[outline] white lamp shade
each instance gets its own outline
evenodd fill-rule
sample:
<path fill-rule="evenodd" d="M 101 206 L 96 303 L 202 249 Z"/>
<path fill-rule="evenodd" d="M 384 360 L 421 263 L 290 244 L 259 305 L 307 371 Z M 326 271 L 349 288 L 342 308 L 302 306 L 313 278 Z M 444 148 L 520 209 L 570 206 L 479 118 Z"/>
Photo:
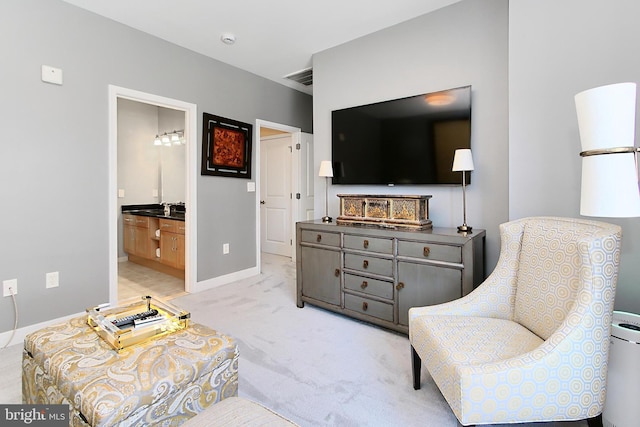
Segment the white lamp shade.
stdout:
<path fill-rule="evenodd" d="M 582 168 L 581 201 L 580 210 L 581 215 L 604 217 L 633 217 L 640 216 L 640 193 L 638 185 L 637 164 L 635 153 L 624 153 L 592 155 L 583 157 Z M 583 151 L 598 150 L 634 146 L 635 124 L 636 83 L 622 83 L 591 89 L 577 94 L 575 98 L 580 136 Z"/>
<path fill-rule="evenodd" d="M 474 170 L 474 166 L 473 162 L 472 153 L 470 149 L 455 149 L 452 171 L 470 171 Z"/>
<path fill-rule="evenodd" d="M 322 177 L 333 177 L 333 172 L 332 165 L 331 161 L 321 161 L 319 172 L 319 176 Z"/>

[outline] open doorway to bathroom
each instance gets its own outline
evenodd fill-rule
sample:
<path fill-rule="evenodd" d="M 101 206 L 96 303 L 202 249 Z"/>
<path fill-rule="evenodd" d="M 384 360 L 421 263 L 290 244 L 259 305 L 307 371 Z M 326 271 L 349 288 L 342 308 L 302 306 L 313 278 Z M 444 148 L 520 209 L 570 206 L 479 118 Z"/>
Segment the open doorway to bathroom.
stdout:
<path fill-rule="evenodd" d="M 113 306 L 132 296 L 148 295 L 168 299 L 192 290 L 196 270 L 195 248 L 196 224 L 196 148 L 197 122 L 196 105 L 116 86 L 109 86 L 109 254 L 109 301 Z M 162 139 L 166 132 L 168 141 Z"/>
<path fill-rule="evenodd" d="M 142 295 L 149 295 L 165 299 L 170 299 L 185 293 L 184 274 L 184 235 L 178 232 L 184 229 L 184 215 L 186 188 L 186 150 L 184 138 L 185 122 L 185 112 L 120 97 L 117 101 L 117 118 L 118 122 L 117 139 L 118 200 L 119 226 L 123 229 L 118 234 L 118 298 L 120 303 Z"/>

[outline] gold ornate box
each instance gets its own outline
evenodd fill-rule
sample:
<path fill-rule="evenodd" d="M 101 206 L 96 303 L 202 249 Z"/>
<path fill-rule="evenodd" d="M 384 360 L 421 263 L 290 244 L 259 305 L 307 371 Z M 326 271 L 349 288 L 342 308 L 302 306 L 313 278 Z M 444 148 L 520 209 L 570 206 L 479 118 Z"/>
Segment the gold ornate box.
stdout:
<path fill-rule="evenodd" d="M 143 296 L 122 306 L 111 308 L 104 305 L 88 308 L 87 322 L 98 335 L 118 351 L 126 347 L 173 332 L 186 328 L 191 314 L 173 305 L 150 296 Z"/>
<path fill-rule="evenodd" d="M 337 224 L 344 224 L 373 225 L 394 228 L 406 228 L 419 230 L 432 228 L 432 223 L 429 217 L 429 200 L 432 195 L 371 195 L 349 194 L 338 194 L 340 201 L 340 214 L 337 219 Z"/>

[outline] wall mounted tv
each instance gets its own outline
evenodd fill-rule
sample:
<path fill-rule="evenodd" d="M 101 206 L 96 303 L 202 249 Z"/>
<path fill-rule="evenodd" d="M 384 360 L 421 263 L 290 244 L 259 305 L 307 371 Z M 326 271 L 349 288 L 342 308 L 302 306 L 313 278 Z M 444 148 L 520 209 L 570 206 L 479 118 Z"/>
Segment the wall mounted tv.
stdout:
<path fill-rule="evenodd" d="M 332 160 L 334 172 L 332 184 L 361 185 L 448 185 L 461 183 L 461 173 L 451 171 L 455 149 L 470 148 L 471 132 L 471 86 L 457 88 L 332 111 Z"/>

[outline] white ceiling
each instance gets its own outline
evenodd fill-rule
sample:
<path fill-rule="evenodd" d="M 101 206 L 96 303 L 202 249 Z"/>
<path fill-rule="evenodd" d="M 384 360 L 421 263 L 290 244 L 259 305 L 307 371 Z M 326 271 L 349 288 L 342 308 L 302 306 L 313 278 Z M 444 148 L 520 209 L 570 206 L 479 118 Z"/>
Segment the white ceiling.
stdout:
<path fill-rule="evenodd" d="M 307 93 L 311 93 L 313 89 L 283 78 L 287 75 L 311 67 L 313 54 L 457 2 L 461 0 L 236 0 L 224 2 L 213 0 L 63 0 L 69 3 L 119 22 L 191 50 L 248 71 L 255 74 Z M 228 46 L 220 41 L 222 33 L 230 33 L 236 36 L 236 43 Z"/>

